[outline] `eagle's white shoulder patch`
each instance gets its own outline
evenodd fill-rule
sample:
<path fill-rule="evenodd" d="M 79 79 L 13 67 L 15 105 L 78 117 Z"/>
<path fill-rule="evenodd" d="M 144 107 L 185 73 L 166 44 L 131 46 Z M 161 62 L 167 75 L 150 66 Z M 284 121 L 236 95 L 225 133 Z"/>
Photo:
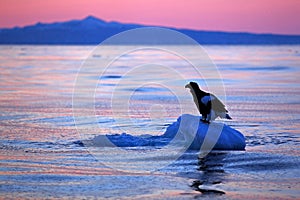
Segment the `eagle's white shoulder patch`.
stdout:
<path fill-rule="evenodd" d="M 205 96 L 201 98 L 201 102 L 206 105 L 207 105 L 208 102 L 214 100 L 214 97 L 209 95 Z"/>

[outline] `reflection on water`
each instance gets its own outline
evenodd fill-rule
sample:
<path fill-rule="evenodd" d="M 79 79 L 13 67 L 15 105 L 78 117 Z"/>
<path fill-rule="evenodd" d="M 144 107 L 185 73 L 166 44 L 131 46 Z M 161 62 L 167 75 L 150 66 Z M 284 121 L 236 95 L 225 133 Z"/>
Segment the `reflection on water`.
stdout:
<path fill-rule="evenodd" d="M 124 194 L 129 198 L 189 198 L 200 197 L 206 199 L 217 198 L 246 199 L 261 198 L 286 199 L 299 198 L 299 127 L 300 113 L 299 46 L 209 46 L 205 48 L 216 64 L 223 78 L 227 97 L 221 97 L 226 104 L 234 120 L 226 123 L 246 135 L 247 144 L 245 152 L 213 152 L 202 160 L 198 159 L 197 152 L 188 151 L 172 164 L 154 173 L 130 174 L 116 171 L 101 164 L 91 155 L 83 145 L 75 127 L 72 110 L 72 95 L 74 82 L 83 59 L 87 57 L 93 48 L 92 46 L 0 46 L 0 53 L 0 170 L 0 196 L 4 198 L 91 198 L 95 197 L 124 198 Z M 120 133 L 119 130 L 138 130 L 130 134 L 148 134 L 153 137 L 162 134 L 168 125 L 176 120 L 180 113 L 178 103 L 169 90 L 157 84 L 152 84 L 136 88 L 119 73 L 127 69 L 126 63 L 118 62 L 114 71 L 109 71 L 102 76 L 95 74 L 87 74 L 88 81 L 99 80 L 106 90 L 96 90 L 95 101 L 96 122 L 102 128 L 97 135 Z M 120 123 L 116 126 L 108 99 L 110 90 L 122 80 L 121 94 L 132 93 L 130 108 L 131 122 L 126 117 L 117 119 Z M 179 67 L 184 67 L 184 63 L 179 63 L 165 55 L 165 63 Z M 122 58 L 126 60 L 142 59 L 145 55 L 135 54 Z M 177 90 L 184 89 L 184 84 L 175 81 L 170 82 Z M 187 71 L 185 72 L 206 88 L 203 80 Z M 91 127 L 91 121 L 82 120 L 81 128 Z M 153 78 L 170 79 L 167 72 Z M 192 49 L 188 52 L 196 62 L 199 55 L 194 55 Z M 93 59 L 105 59 L 102 55 L 94 54 Z M 192 102 L 189 92 L 184 98 Z M 162 161 L 150 157 L 159 165 Z M 139 151 L 148 151 L 146 146 L 145 148 Z M 92 134 L 86 137 L 96 137 Z M 151 56 L 158 56 L 154 52 Z M 192 104 L 190 109 L 195 109 Z"/>
<path fill-rule="evenodd" d="M 226 158 L 226 153 L 220 152 L 211 152 L 204 158 L 199 158 L 199 163 L 198 161 L 199 167 L 198 169 L 201 173 L 201 177 L 199 180 L 195 180 L 192 185 L 192 186 L 196 191 L 200 191 L 203 194 L 211 194 L 222 195 L 226 193 L 218 188 L 218 185 L 222 184 L 224 180 L 225 173 L 223 165 L 224 165 L 223 159 Z"/>

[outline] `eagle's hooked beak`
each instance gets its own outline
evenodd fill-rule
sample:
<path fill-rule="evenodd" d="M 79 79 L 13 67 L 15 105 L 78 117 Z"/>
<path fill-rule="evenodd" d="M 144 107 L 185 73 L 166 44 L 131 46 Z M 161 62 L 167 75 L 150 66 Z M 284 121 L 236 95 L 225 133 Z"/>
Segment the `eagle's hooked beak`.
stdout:
<path fill-rule="evenodd" d="M 184 86 L 186 87 L 184 88 L 188 88 L 191 89 L 191 85 L 189 84 L 188 84 Z"/>

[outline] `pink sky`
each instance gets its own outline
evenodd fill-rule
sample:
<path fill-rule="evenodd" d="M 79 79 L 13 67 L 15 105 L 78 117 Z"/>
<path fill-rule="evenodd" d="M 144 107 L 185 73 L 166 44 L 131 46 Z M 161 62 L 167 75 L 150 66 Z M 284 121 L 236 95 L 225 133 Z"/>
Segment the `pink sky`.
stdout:
<path fill-rule="evenodd" d="M 93 15 L 107 21 L 114 21 L 152 25 L 158 25 L 181 28 L 188 28 L 202 30 L 236 31 L 262 33 L 300 34 L 300 0 L 0 0 L 0 27 L 9 27 L 29 25 L 39 22 L 49 22 L 64 21 L 72 19 L 80 19 L 89 15 Z"/>

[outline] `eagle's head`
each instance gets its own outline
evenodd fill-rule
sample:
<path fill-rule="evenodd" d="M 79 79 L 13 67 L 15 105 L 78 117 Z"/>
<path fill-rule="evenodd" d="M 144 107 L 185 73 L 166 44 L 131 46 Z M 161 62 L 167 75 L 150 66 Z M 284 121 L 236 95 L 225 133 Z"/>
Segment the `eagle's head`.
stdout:
<path fill-rule="evenodd" d="M 199 87 L 197 83 L 195 82 L 192 82 L 188 83 L 186 86 L 185 84 L 185 88 L 190 88 L 188 89 L 193 90 L 196 91 L 194 90 L 199 89 Z"/>

